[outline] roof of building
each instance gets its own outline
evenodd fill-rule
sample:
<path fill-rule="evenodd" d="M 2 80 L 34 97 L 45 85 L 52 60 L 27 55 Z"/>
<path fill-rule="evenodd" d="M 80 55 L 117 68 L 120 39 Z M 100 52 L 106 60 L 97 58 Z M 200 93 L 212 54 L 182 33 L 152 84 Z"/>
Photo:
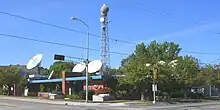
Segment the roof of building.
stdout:
<path fill-rule="evenodd" d="M 54 79 L 40 80 L 30 80 L 29 83 L 49 83 L 58 82 L 62 82 L 62 78 L 58 78 L 60 79 Z M 82 77 L 70 77 L 66 78 L 66 81 L 75 81 L 80 80 L 84 80 L 87 78 L 84 76 Z M 102 79 L 103 79 L 103 76 L 101 75 L 97 76 L 90 76 L 92 80 L 93 79 L 95 80 Z"/>

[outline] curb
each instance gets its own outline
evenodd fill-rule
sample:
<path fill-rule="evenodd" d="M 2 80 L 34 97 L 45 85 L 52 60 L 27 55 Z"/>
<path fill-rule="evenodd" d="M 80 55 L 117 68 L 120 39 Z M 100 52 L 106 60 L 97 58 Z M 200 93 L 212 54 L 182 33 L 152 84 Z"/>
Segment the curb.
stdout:
<path fill-rule="evenodd" d="M 220 102 L 214 102 L 210 103 L 194 103 L 188 104 L 174 105 L 169 105 L 165 107 L 167 108 L 171 108 L 184 107 L 196 107 L 210 105 L 219 105 L 220 103 Z M 149 106 L 150 109 L 160 109 L 164 108 L 164 106 Z"/>
<path fill-rule="evenodd" d="M 114 106 L 116 107 L 119 106 L 117 107 L 122 106 L 128 106 L 127 104 L 123 103 L 88 103 L 78 102 L 62 101 L 53 100 L 41 99 L 32 99 L 17 97 L 7 97 L 3 96 L 3 98 L 1 95 L 0 99 L 11 100 L 19 101 L 28 102 L 42 103 L 46 104 L 50 104 L 63 105 L 68 105 L 83 106 Z"/>

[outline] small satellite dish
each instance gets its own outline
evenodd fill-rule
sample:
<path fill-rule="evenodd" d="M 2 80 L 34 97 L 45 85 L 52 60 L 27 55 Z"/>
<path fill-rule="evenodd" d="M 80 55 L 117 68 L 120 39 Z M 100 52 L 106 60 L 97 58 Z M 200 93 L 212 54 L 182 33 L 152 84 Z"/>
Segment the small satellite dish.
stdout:
<path fill-rule="evenodd" d="M 73 69 L 72 68 L 72 72 L 83 72 L 84 71 L 86 67 L 85 63 L 80 63 L 76 65 L 75 65 Z"/>
<path fill-rule="evenodd" d="M 92 73 L 96 72 L 100 70 L 102 66 L 102 62 L 99 60 L 95 60 L 91 61 L 88 65 L 88 73 Z"/>
<path fill-rule="evenodd" d="M 38 54 L 36 55 L 30 59 L 26 66 L 27 69 L 32 69 L 40 64 L 42 60 L 43 56 L 43 54 Z"/>

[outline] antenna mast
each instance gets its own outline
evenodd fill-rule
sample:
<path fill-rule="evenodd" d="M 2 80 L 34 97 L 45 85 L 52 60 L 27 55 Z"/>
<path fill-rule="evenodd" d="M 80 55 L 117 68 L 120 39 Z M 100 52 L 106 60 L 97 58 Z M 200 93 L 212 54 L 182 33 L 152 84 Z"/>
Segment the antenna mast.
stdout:
<path fill-rule="evenodd" d="M 107 16 L 109 11 L 109 7 L 105 4 L 103 4 L 100 10 L 101 12 L 101 16 L 100 20 L 101 24 L 101 61 L 103 65 L 101 69 L 101 73 L 102 75 L 104 71 L 105 73 L 106 68 L 110 66 L 110 62 L 109 58 L 110 60 L 109 47 L 109 43 L 108 28 L 108 18 Z"/>

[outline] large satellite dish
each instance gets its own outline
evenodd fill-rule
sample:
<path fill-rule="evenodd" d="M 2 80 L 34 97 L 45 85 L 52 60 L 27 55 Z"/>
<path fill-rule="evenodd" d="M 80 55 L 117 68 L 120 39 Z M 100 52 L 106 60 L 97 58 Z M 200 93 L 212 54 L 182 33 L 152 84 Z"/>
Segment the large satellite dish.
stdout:
<path fill-rule="evenodd" d="M 91 61 L 88 65 L 88 73 L 94 73 L 100 70 L 102 66 L 102 62 L 99 60 L 95 60 Z"/>
<path fill-rule="evenodd" d="M 30 59 L 26 66 L 27 69 L 32 69 L 39 65 L 41 63 L 43 56 L 43 54 L 38 54 L 36 55 Z"/>
<path fill-rule="evenodd" d="M 80 63 L 76 65 L 75 65 L 73 69 L 72 68 L 72 72 L 83 72 L 84 71 L 86 67 L 85 63 Z"/>

